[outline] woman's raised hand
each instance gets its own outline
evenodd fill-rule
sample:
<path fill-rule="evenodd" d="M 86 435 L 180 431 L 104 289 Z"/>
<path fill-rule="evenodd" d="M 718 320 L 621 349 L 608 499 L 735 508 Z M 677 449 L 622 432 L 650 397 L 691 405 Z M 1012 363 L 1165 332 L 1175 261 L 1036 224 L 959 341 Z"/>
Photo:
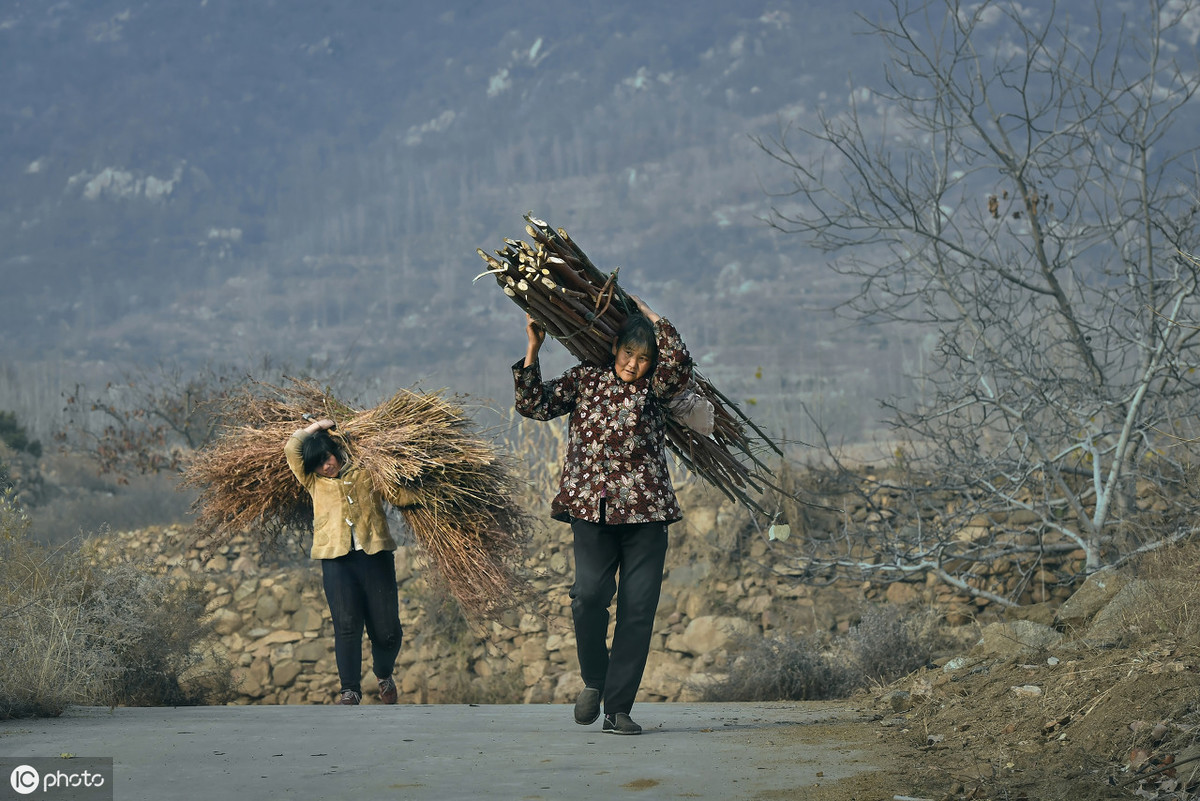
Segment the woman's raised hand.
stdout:
<path fill-rule="evenodd" d="M 540 349 L 545 339 L 546 331 L 532 316 L 527 313 L 526 329 L 528 340 L 528 344 L 525 362 L 524 363 L 526 367 L 532 366 L 537 360 Z"/>
<path fill-rule="evenodd" d="M 661 317 L 651 309 L 638 295 L 629 294 L 630 299 L 634 301 L 639 311 L 652 323 L 657 322 Z"/>
<path fill-rule="evenodd" d="M 546 331 L 532 316 L 527 313 L 526 318 L 527 318 L 526 329 L 530 344 L 540 348 L 546 336 Z"/>

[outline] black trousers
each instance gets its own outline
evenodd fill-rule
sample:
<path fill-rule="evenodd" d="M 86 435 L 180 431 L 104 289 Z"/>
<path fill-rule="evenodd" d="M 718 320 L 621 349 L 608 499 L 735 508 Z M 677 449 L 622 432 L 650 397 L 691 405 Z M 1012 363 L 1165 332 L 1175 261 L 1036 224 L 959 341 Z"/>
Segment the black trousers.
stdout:
<path fill-rule="evenodd" d="M 344 556 L 322 560 L 323 584 L 333 623 L 335 655 L 342 690 L 352 690 L 361 693 L 362 659 L 362 638 L 364 627 L 370 640 L 374 675 L 379 678 L 391 676 L 401 646 L 403 633 L 398 614 L 398 596 L 394 557 L 390 550 L 369 555 L 359 550 L 353 550 Z"/>
<path fill-rule="evenodd" d="M 646 664 L 661 587 L 668 540 L 666 523 L 601 525 L 576 520 L 571 523 L 574 539 L 576 578 L 570 593 L 581 675 L 586 686 L 602 690 L 605 714 L 630 713 Z M 607 642 L 609 607 L 615 593 L 617 598 L 615 625 L 611 648 Z"/>

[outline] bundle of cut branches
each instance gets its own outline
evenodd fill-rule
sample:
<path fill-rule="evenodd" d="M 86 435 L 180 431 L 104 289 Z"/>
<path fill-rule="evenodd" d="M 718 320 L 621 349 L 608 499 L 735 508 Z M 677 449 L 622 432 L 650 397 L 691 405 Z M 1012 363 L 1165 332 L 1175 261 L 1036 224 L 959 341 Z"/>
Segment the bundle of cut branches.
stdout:
<path fill-rule="evenodd" d="M 331 434 L 346 451 L 347 458 L 370 475 L 378 492 L 403 515 L 417 542 L 468 618 L 487 618 L 530 599 L 530 586 L 520 572 L 532 520 L 515 502 L 521 488 L 510 465 L 476 434 L 465 411 L 439 394 L 401 390 L 373 409 L 354 409 L 312 383 L 294 380 L 287 388 L 253 382 L 244 393 L 226 401 L 225 414 L 233 422 L 215 443 L 197 453 L 184 473 L 184 484 L 201 490 L 193 507 L 199 529 L 211 548 L 248 529 L 275 544 L 284 532 L 312 528 L 312 500 L 289 470 L 282 448 L 307 413 L 336 421 Z M 403 507 L 404 489 L 421 497 L 420 505 Z"/>
<path fill-rule="evenodd" d="M 505 238 L 505 247 L 492 254 L 476 249 L 490 268 L 475 279 L 492 274 L 503 291 L 576 358 L 587 364 L 602 366 L 610 361 L 613 339 L 628 315 L 637 312 L 636 304 L 617 282 L 619 268 L 607 274 L 598 269 L 562 228 L 555 229 L 528 213 L 524 216 L 529 242 Z M 693 382 L 688 388 L 713 405 L 715 425 L 711 434 L 703 435 L 670 417 L 667 427 L 667 445 L 682 463 L 731 499 L 765 516 L 758 499 L 767 487 L 780 492 L 763 457 L 770 452 L 782 457 L 782 450 L 698 371 L 693 370 Z"/>

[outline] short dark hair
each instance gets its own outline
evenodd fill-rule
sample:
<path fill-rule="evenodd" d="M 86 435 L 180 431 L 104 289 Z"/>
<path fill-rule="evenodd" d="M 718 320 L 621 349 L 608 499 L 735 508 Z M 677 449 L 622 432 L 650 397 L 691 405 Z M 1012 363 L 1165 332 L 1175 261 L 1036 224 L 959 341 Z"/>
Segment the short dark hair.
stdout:
<path fill-rule="evenodd" d="M 337 457 L 339 461 L 344 463 L 345 459 L 341 448 L 326 430 L 320 430 L 304 438 L 301 447 L 301 454 L 305 473 L 313 473 L 326 461 L 331 454 Z"/>
<path fill-rule="evenodd" d="M 658 345 L 653 324 L 644 314 L 636 313 L 628 316 L 618 331 L 614 341 L 614 347 L 618 350 L 624 346 L 630 345 L 646 352 L 650 357 L 652 371 L 657 362 L 658 354 Z"/>

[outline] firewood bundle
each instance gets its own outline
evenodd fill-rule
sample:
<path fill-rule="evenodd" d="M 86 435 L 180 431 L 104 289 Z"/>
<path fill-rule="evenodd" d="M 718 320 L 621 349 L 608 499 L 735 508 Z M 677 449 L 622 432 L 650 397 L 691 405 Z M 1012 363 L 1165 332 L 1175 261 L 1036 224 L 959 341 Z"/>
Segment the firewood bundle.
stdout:
<path fill-rule="evenodd" d="M 465 410 L 440 394 L 402 390 L 372 409 L 354 409 L 311 382 L 297 381 L 283 388 L 257 383 L 225 402 L 224 416 L 231 421 L 218 441 L 195 454 L 184 475 L 184 485 L 200 490 L 195 505 L 197 531 L 215 548 L 239 531 L 252 530 L 271 545 L 286 532 L 311 528 L 313 517 L 311 498 L 291 473 L 284 456 L 284 443 L 302 423 L 305 412 L 335 420 L 336 428 L 330 430 L 354 464 L 365 470 L 387 503 L 395 504 L 436 573 L 429 579 L 449 589 L 469 619 L 486 619 L 528 601 L 532 593 L 522 565 L 533 522 L 517 502 L 521 486 L 513 466 L 476 432 Z M 416 505 L 402 505 L 412 492 L 422 500 Z"/>
<path fill-rule="evenodd" d="M 610 361 L 613 339 L 629 314 L 638 312 L 636 304 L 617 282 L 619 268 L 607 274 L 598 269 L 562 228 L 556 229 L 526 213 L 528 241 L 505 238 L 505 247 L 492 254 L 476 249 L 490 268 L 475 279 L 492 274 L 503 291 L 580 361 L 601 367 Z M 732 500 L 765 515 L 756 497 L 768 487 L 779 490 L 763 457 L 769 451 L 782 457 L 782 450 L 695 369 L 689 390 L 712 405 L 714 426 L 709 436 L 695 431 L 673 416 L 667 419 L 667 446 L 689 470 L 702 477 Z"/>

